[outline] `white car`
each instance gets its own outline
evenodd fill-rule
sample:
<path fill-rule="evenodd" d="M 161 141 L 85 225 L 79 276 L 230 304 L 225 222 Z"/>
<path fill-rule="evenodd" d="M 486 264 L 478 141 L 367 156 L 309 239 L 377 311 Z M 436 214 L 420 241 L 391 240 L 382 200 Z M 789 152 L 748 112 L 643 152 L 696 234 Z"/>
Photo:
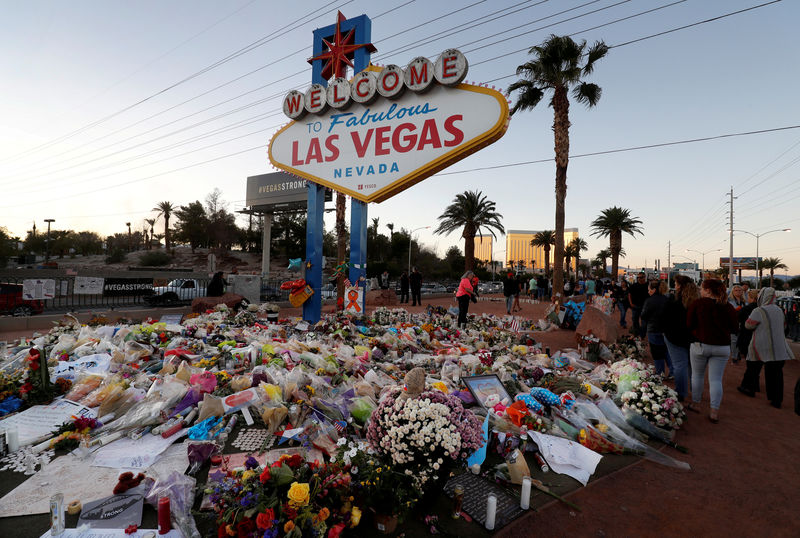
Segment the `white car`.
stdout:
<path fill-rule="evenodd" d="M 160 304 L 171 304 L 183 302 L 188 302 L 198 297 L 202 297 L 206 296 L 206 287 L 204 283 L 195 279 L 176 279 L 171 281 L 165 286 L 154 287 L 152 296 L 148 298 L 148 302 L 153 305 Z"/>

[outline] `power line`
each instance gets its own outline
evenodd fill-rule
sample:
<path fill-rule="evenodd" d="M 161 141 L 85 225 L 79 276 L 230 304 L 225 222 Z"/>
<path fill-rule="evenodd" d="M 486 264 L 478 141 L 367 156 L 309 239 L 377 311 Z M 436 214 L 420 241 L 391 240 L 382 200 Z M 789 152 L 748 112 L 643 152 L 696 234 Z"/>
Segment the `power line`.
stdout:
<path fill-rule="evenodd" d="M 53 140 L 47 142 L 3 160 L 13 160 L 21 156 L 26 155 L 65 140 L 88 129 L 103 123 L 156 97 L 215 68 L 255 49 L 280 36 L 279 32 L 286 29 L 304 19 L 312 15 L 319 13 L 319 9 L 324 9 L 339 0 L 334 0 L 319 8 L 312 11 L 279 29 L 240 49 L 194 73 L 124 108 Z M 340 9 L 354 0 L 348 0 L 334 9 Z M 304 24 L 324 15 L 320 14 L 303 24 Z"/>

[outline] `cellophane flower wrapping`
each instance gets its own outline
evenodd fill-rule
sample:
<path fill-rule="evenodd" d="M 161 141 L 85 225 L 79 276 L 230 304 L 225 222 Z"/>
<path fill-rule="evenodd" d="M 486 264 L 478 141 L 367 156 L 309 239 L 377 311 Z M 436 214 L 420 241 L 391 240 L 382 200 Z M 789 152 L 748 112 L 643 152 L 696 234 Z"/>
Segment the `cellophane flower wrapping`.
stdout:
<path fill-rule="evenodd" d="M 627 359 L 613 363 L 609 369 L 610 380 L 617 384 L 617 396 L 623 410 L 628 409 L 639 414 L 658 427 L 670 429 L 676 429 L 680 427 L 685 419 L 685 412 L 676 392 L 661 382 L 659 377 L 654 374 L 652 367 L 632 359 Z"/>

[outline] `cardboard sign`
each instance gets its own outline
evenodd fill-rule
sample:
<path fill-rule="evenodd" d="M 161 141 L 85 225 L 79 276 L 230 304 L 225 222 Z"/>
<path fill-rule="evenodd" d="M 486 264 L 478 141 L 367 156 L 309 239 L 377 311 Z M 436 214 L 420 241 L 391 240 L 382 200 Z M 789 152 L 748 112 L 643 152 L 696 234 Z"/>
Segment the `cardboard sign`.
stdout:
<path fill-rule="evenodd" d="M 56 281 L 52 279 L 25 279 L 23 282 L 23 299 L 28 300 L 43 300 L 55 298 Z"/>
<path fill-rule="evenodd" d="M 61 399 L 47 405 L 34 406 L 21 412 L 0 421 L 0 430 L 17 426 L 19 433 L 20 446 L 32 443 L 42 437 L 46 436 L 65 422 L 69 421 L 72 416 L 95 417 L 96 413 L 88 408 L 69 400 Z"/>
<path fill-rule="evenodd" d="M 226 414 L 236 410 L 244 406 L 247 406 L 258 401 L 259 397 L 254 387 L 246 390 L 235 393 L 222 399 L 222 404 Z"/>
<path fill-rule="evenodd" d="M 104 279 L 100 277 L 76 277 L 74 282 L 73 291 L 75 295 L 101 295 L 103 292 Z"/>
<path fill-rule="evenodd" d="M 72 380 L 81 375 L 86 374 L 104 374 L 110 369 L 111 356 L 104 353 L 84 356 L 72 361 L 61 361 L 56 364 L 52 371 L 51 380 L 53 382 L 60 377 Z"/>
<path fill-rule="evenodd" d="M 355 286 L 351 287 L 347 287 L 344 292 L 344 301 L 345 311 L 353 314 L 360 315 L 364 315 L 364 288 L 359 286 Z"/>
<path fill-rule="evenodd" d="M 143 494 L 126 492 L 122 494 L 115 495 L 87 503 L 80 513 L 78 526 L 85 524 L 93 528 L 125 528 L 131 525 L 140 525 L 142 520 L 143 500 Z"/>

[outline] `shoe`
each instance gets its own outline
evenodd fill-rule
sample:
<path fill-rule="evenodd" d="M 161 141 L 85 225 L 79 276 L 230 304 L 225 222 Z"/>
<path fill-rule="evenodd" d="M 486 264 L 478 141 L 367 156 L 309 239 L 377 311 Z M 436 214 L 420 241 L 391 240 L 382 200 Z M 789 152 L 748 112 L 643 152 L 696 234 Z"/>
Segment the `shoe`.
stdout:
<path fill-rule="evenodd" d="M 715 416 L 711 414 L 708 417 L 711 423 L 716 424 L 720 421 L 719 420 L 718 416 Z"/>
<path fill-rule="evenodd" d="M 755 398 L 755 392 L 751 390 L 745 388 L 741 386 L 738 386 L 737 389 L 739 392 L 747 396 Z"/>
<path fill-rule="evenodd" d="M 674 375 L 671 374 L 671 373 L 665 378 L 668 380 L 674 380 Z"/>
<path fill-rule="evenodd" d="M 697 403 L 692 402 L 686 405 L 686 409 L 695 413 L 700 413 L 700 411 Z"/>

